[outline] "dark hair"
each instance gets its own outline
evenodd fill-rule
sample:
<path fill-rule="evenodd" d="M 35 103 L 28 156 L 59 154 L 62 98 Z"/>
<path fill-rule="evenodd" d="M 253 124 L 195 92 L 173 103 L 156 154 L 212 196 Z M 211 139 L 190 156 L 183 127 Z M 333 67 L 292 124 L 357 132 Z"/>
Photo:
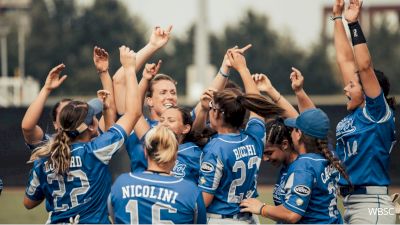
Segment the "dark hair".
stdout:
<path fill-rule="evenodd" d="M 57 116 L 57 111 L 61 103 L 73 101 L 71 100 L 73 99 L 65 98 L 61 100 L 56 103 L 52 108 L 51 113 L 51 117 L 53 122 L 56 122 Z"/>
<path fill-rule="evenodd" d="M 396 102 L 395 101 L 395 97 L 392 97 L 388 98 L 388 97 L 390 90 L 390 84 L 389 80 L 382 71 L 375 69 L 374 70 L 375 74 L 380 86 L 381 87 L 385 97 L 388 104 L 392 110 L 395 110 L 395 106 Z"/>
<path fill-rule="evenodd" d="M 308 153 L 318 153 L 325 157 L 324 158 L 328 160 L 330 165 L 333 165 L 339 172 L 348 182 L 350 186 L 353 186 L 350 180 L 350 178 L 346 171 L 344 167 L 341 163 L 339 159 L 334 156 L 332 152 L 328 147 L 328 139 L 319 139 L 302 133 L 300 140 L 304 144 L 306 149 Z"/>
<path fill-rule="evenodd" d="M 85 119 L 88 112 L 89 107 L 87 103 L 79 101 L 70 101 L 61 111 L 59 117 L 60 124 L 60 128 L 57 132 L 50 144 L 44 146 L 36 152 L 31 156 L 31 160 L 35 158 L 42 157 L 49 157 L 48 162 L 54 169 L 54 172 L 61 175 L 66 173 L 69 169 L 70 161 L 71 157 L 70 146 L 71 142 L 81 133 L 76 134 L 75 136 L 77 128 L 83 124 Z M 70 132 L 75 133 L 71 136 Z"/>
<path fill-rule="evenodd" d="M 266 144 L 269 143 L 275 145 L 281 145 L 284 140 L 287 140 L 292 150 L 294 151 L 293 144 L 291 136 L 291 132 L 292 128 L 285 126 L 282 118 L 278 118 L 266 123 Z"/>
<path fill-rule="evenodd" d="M 268 101 L 265 97 L 258 94 L 249 94 L 243 95 L 243 93 L 236 89 L 226 89 L 226 90 L 215 92 L 213 97 L 214 103 L 223 116 L 223 121 L 226 125 L 236 129 L 240 128 L 243 123 L 247 109 L 258 114 L 263 117 L 267 117 L 273 115 L 280 115 L 283 113 L 283 109 Z"/>
<path fill-rule="evenodd" d="M 175 86 L 177 85 L 177 81 L 176 81 L 171 77 L 167 75 L 163 74 L 157 74 L 149 83 L 148 89 L 147 90 L 146 97 L 152 97 L 154 89 L 153 91 L 153 88 L 154 84 L 158 82 L 158 81 L 165 80 L 172 82 Z"/>

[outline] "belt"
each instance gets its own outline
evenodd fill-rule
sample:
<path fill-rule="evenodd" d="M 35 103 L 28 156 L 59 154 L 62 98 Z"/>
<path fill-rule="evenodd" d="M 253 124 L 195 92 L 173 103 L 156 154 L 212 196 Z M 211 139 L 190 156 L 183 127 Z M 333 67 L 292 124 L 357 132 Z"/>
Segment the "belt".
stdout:
<path fill-rule="evenodd" d="M 211 213 L 207 213 L 207 217 L 217 219 L 228 219 L 243 220 L 247 220 L 251 218 L 252 218 L 252 213 L 240 213 L 232 215 L 224 215 Z"/>
<path fill-rule="evenodd" d="M 385 186 L 354 186 L 353 188 L 349 186 L 342 186 L 338 189 L 340 190 L 340 195 L 342 195 L 344 197 L 348 195 L 366 194 L 367 195 L 387 195 L 388 193 L 388 188 Z"/>

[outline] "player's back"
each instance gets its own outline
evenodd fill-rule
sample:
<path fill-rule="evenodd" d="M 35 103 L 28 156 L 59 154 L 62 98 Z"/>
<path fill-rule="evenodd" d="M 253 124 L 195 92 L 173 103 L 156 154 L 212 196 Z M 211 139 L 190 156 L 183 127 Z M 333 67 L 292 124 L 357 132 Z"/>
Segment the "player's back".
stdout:
<path fill-rule="evenodd" d="M 218 134 L 203 148 L 204 154 L 201 167 L 201 175 L 199 181 L 199 186 L 203 191 L 214 195 L 213 201 L 207 208 L 207 212 L 212 213 L 226 215 L 233 215 L 238 214 L 240 210 L 239 205 L 240 201 L 245 198 L 255 197 L 256 189 L 256 183 L 263 147 L 262 137 L 264 136 L 265 128 L 264 123 L 257 119 L 250 119 L 246 130 L 236 134 Z"/>
<path fill-rule="evenodd" d="M 342 219 L 339 211 L 337 207 L 337 182 L 339 178 L 339 173 L 335 167 L 329 164 L 327 160 L 322 155 L 314 153 L 306 153 L 299 156 L 289 167 L 287 173 L 287 178 L 285 186 L 285 191 L 286 195 L 282 197 L 282 201 L 285 207 L 303 216 L 298 223 L 303 224 L 313 224 L 328 223 L 333 224 L 342 223 Z"/>
<path fill-rule="evenodd" d="M 193 182 L 187 181 L 182 178 L 178 178 L 164 174 L 155 173 L 147 171 L 133 173 L 126 173 L 119 176 L 112 187 L 109 205 L 112 209 L 115 223 L 136 224 L 149 224 L 174 223 L 184 224 L 199 223 L 206 223 L 205 208 L 201 193 Z"/>
<path fill-rule="evenodd" d="M 90 142 L 73 143 L 70 147 L 71 158 L 68 172 L 64 175 L 60 175 L 54 172 L 54 168 L 48 163 L 48 157 L 35 161 L 34 167 L 31 174 L 30 181 L 26 191 L 26 195 L 33 200 L 40 200 L 46 197 L 46 209 L 51 212 L 50 223 L 68 223 L 70 217 L 74 217 L 79 214 L 81 223 L 109 223 L 106 204 L 108 195 L 111 187 L 111 176 L 108 169 L 108 163 L 114 153 L 123 145 L 126 135 L 122 128 L 115 124 L 109 131 Z"/>

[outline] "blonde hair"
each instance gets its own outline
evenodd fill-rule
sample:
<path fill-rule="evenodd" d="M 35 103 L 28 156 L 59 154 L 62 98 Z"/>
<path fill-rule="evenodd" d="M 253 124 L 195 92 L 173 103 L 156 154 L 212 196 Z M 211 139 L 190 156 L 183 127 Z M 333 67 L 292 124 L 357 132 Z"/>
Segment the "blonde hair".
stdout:
<path fill-rule="evenodd" d="M 164 126 L 156 126 L 147 132 L 144 144 L 146 151 L 148 157 L 159 165 L 164 165 L 175 161 L 179 144 L 175 135 L 171 130 Z"/>
<path fill-rule="evenodd" d="M 86 103 L 78 101 L 72 101 L 64 107 L 60 113 L 60 124 L 61 128 L 58 130 L 56 135 L 47 143 L 34 152 L 31 156 L 28 162 L 32 162 L 39 158 L 45 157 L 49 157 L 48 162 L 54 169 L 54 172 L 61 175 L 66 173 L 69 169 L 71 157 L 70 145 L 72 141 L 78 137 L 82 133 L 76 131 L 79 126 L 83 123 L 85 118 L 88 113 L 88 106 Z"/>

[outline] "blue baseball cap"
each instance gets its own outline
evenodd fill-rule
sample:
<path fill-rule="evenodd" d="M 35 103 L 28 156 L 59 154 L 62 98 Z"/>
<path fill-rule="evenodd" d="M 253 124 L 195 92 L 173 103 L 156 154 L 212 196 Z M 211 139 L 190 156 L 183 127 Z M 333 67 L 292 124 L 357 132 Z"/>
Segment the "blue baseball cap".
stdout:
<path fill-rule="evenodd" d="M 303 112 L 296 118 L 289 118 L 284 120 L 284 123 L 286 126 L 296 128 L 300 130 L 304 133 L 310 136 L 321 139 L 327 138 L 330 125 L 330 121 L 328 117 L 321 109 L 317 108 L 312 108 L 314 109 L 309 109 Z"/>
<path fill-rule="evenodd" d="M 87 102 L 88 106 L 89 106 L 87 115 L 84 121 L 86 123 L 84 124 L 91 125 L 92 123 L 93 117 L 102 112 L 103 108 L 103 104 L 101 100 L 97 98 L 94 98 Z"/>

